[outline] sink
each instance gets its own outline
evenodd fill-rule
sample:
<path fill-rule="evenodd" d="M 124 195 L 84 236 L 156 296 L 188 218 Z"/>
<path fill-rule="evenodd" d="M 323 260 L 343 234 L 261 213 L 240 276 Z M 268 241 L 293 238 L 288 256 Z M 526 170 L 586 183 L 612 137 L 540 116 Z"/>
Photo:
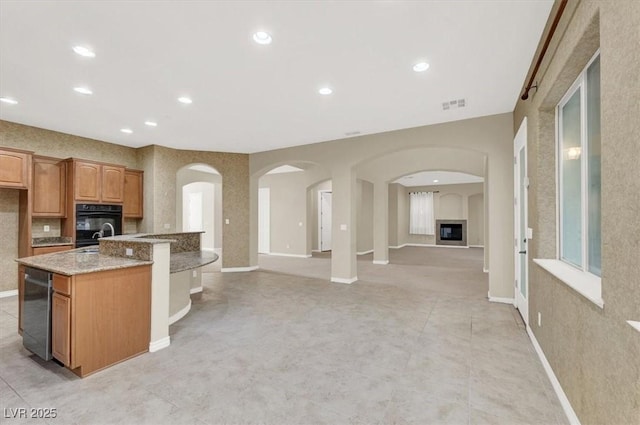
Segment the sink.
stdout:
<path fill-rule="evenodd" d="M 90 247 L 88 248 L 83 249 L 77 252 L 80 252 L 78 253 L 93 254 L 99 254 L 99 248 L 97 247 Z"/>

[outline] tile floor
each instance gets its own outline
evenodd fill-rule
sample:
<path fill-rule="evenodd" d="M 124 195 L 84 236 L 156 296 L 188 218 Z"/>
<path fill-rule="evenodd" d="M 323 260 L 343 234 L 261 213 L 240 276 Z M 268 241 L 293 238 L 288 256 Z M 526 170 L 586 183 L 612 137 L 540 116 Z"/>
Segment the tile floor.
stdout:
<path fill-rule="evenodd" d="M 204 275 L 204 292 L 195 298 L 191 313 L 171 327 L 172 346 L 155 353 L 148 353 L 81 380 L 53 362 L 42 362 L 23 349 L 17 331 L 17 297 L 0 299 L 0 423 L 12 424 L 296 424 L 567 424 L 567 420 L 529 340 L 516 310 L 511 306 L 486 302 L 487 279 L 482 270 L 482 249 L 405 248 L 392 251 L 390 266 L 371 265 L 371 255 L 359 257 L 359 281 L 353 285 L 329 284 L 330 259 L 323 253 L 308 259 L 260 256 L 260 272 L 220 274 L 211 266 Z M 19 408 L 57 408 L 56 419 L 9 419 L 9 410 Z"/>

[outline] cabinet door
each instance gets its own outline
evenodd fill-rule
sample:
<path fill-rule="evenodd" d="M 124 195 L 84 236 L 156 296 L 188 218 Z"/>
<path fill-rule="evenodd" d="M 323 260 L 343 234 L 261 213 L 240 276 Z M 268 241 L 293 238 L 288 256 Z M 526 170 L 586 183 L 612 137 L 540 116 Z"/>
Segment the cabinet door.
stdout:
<path fill-rule="evenodd" d="M 58 160 L 41 158 L 33 158 L 33 165 L 33 216 L 40 217 L 66 217 L 65 199 L 66 193 L 66 163 Z"/>
<path fill-rule="evenodd" d="M 102 171 L 102 165 L 77 161 L 74 164 L 74 193 L 76 201 L 88 201 L 97 203 L 100 202 L 101 183 Z"/>
<path fill-rule="evenodd" d="M 1 149 L 0 150 L 0 187 L 13 188 L 27 188 L 28 182 L 29 164 L 31 160 L 31 154 L 14 151 Z"/>
<path fill-rule="evenodd" d="M 123 213 L 125 218 L 143 218 L 143 172 L 135 170 L 125 170 L 124 196 Z"/>
<path fill-rule="evenodd" d="M 123 203 L 124 198 L 125 171 L 124 167 L 119 167 L 107 165 L 102 165 L 102 186 L 101 201 L 104 203 Z"/>
<path fill-rule="evenodd" d="M 70 298 L 54 292 L 52 299 L 52 355 L 66 366 L 70 366 L 71 322 L 71 302 Z"/>

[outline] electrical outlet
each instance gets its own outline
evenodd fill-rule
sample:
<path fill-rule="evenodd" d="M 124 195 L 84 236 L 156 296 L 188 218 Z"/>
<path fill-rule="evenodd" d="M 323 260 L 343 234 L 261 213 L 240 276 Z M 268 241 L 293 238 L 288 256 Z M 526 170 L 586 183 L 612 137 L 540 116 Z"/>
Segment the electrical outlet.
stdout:
<path fill-rule="evenodd" d="M 44 232 L 50 232 L 50 226 L 48 225 L 44 225 L 44 229 L 43 227 Z"/>
<path fill-rule="evenodd" d="M 538 312 L 538 327 L 539 327 L 543 326 L 541 324 L 541 314 L 542 313 Z"/>
<path fill-rule="evenodd" d="M 340 226 L 340 230 L 342 231 L 346 231 L 347 229 L 347 224 L 341 224 Z"/>
<path fill-rule="evenodd" d="M 230 224 L 230 220 L 227 218 L 226 220 L 225 218 L 225 223 L 226 225 Z"/>
<path fill-rule="evenodd" d="M 128 256 L 133 256 L 133 249 L 131 248 L 126 248 L 125 251 L 125 255 Z"/>

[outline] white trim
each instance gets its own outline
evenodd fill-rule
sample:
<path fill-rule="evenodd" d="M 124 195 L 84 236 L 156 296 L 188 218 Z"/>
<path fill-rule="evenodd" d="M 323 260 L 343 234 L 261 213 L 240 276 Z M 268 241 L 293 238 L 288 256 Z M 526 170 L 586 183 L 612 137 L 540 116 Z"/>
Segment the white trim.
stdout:
<path fill-rule="evenodd" d="M 201 251 L 211 252 L 215 252 L 216 250 L 216 248 L 207 248 L 201 247 Z"/>
<path fill-rule="evenodd" d="M 258 270 L 259 266 L 250 266 L 248 267 L 237 267 L 225 268 L 221 268 L 221 272 L 225 273 L 226 272 L 246 272 Z"/>
<path fill-rule="evenodd" d="M 404 247 L 408 245 L 406 244 L 401 244 L 403 245 L 393 246 L 389 246 L 390 249 L 399 249 Z"/>
<path fill-rule="evenodd" d="M 156 352 L 160 350 L 169 346 L 170 344 L 170 336 L 167 336 L 159 340 L 150 342 L 149 347 L 149 352 Z"/>
<path fill-rule="evenodd" d="M 356 275 L 355 277 L 348 279 L 333 277 L 331 277 L 331 282 L 337 283 L 350 284 L 355 282 L 359 279 L 358 278 Z"/>
<path fill-rule="evenodd" d="M 322 251 L 322 193 L 332 193 L 332 189 L 322 189 L 318 191 L 317 210 L 318 226 L 317 230 L 318 230 L 318 252 L 325 252 L 330 250 Z M 332 221 L 332 227 L 333 225 L 333 219 Z"/>
<path fill-rule="evenodd" d="M 538 355 L 558 398 L 568 420 L 571 425 L 580 425 L 580 422 L 567 397 L 551 366 L 548 361 L 531 328 L 527 325 L 526 330 L 531 340 L 535 350 Z"/>
<path fill-rule="evenodd" d="M 488 300 L 491 302 L 508 304 L 515 305 L 515 300 L 514 298 L 496 297 L 491 296 L 489 292 L 488 294 Z"/>
<path fill-rule="evenodd" d="M 14 290 L 9 290 L 0 292 L 0 298 L 5 298 L 18 295 L 18 290 L 16 289 Z"/>
<path fill-rule="evenodd" d="M 169 317 L 168 324 L 171 325 L 176 322 L 182 318 L 190 311 L 192 304 L 191 300 L 189 300 L 189 302 L 184 308 L 177 312 L 173 315 Z"/>
<path fill-rule="evenodd" d="M 312 253 L 319 253 L 323 251 L 321 251 L 316 249 L 312 249 Z"/>
<path fill-rule="evenodd" d="M 601 295 L 601 278 L 597 276 L 578 269 L 560 260 L 548 259 L 533 259 L 533 262 L 537 264 L 556 278 L 570 287 L 600 308 L 604 308 L 604 302 Z"/>
<path fill-rule="evenodd" d="M 635 329 L 640 332 L 640 322 L 636 321 L 634 321 L 628 320 L 627 323 L 633 327 Z"/>
<path fill-rule="evenodd" d="M 382 265 L 387 265 L 389 264 L 389 260 L 373 260 L 373 264 Z"/>
<path fill-rule="evenodd" d="M 303 258 L 310 258 L 311 256 L 312 255 L 293 254 L 283 253 L 271 252 L 265 255 L 276 256 L 288 257 Z"/>
<path fill-rule="evenodd" d="M 199 293 L 203 291 L 203 287 L 201 286 L 197 287 L 195 287 L 190 289 L 190 294 L 192 294 Z"/>
<path fill-rule="evenodd" d="M 357 252 L 357 255 L 364 255 L 369 254 L 374 252 L 373 249 L 369 250 L 360 252 Z"/>
<path fill-rule="evenodd" d="M 468 245 L 469 248 L 484 248 L 484 245 Z"/>

